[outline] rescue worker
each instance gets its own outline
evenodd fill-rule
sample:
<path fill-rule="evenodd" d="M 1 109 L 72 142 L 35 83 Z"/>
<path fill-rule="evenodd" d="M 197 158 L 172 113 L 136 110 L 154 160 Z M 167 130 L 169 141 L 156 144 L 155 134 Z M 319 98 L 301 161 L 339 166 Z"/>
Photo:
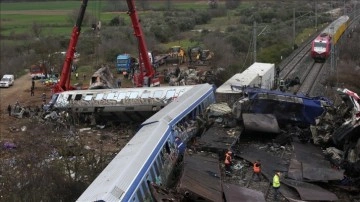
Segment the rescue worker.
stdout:
<path fill-rule="evenodd" d="M 277 200 L 279 192 L 280 184 L 280 177 L 281 173 L 278 171 L 277 171 L 274 176 L 273 178 L 273 182 L 274 196 L 274 200 Z"/>
<path fill-rule="evenodd" d="M 75 73 L 76 80 L 78 80 L 78 76 L 79 76 L 78 72 Z"/>
<path fill-rule="evenodd" d="M 260 160 L 258 160 L 254 162 L 253 167 L 253 176 L 256 175 L 260 182 L 261 180 L 261 164 Z"/>
<path fill-rule="evenodd" d="M 12 108 L 10 104 L 9 104 L 7 108 L 7 109 L 9 116 L 11 116 L 11 112 Z"/>
<path fill-rule="evenodd" d="M 43 103 L 46 103 L 46 94 L 44 92 L 42 95 L 42 99 Z"/>
<path fill-rule="evenodd" d="M 121 79 L 119 77 L 117 80 L 117 85 L 119 89 L 121 86 Z"/>
<path fill-rule="evenodd" d="M 230 174 L 231 170 L 232 160 L 232 151 L 230 150 L 229 149 L 225 155 L 225 161 L 224 159 L 225 168 L 225 172 L 226 174 Z"/>
<path fill-rule="evenodd" d="M 31 96 L 34 96 L 34 87 L 32 85 L 31 90 Z"/>

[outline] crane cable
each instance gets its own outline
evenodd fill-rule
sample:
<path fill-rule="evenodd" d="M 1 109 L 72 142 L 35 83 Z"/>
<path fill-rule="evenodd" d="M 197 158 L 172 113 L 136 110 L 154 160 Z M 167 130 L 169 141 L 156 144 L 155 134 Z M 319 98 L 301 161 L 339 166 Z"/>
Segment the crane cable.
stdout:
<path fill-rule="evenodd" d="M 99 40 L 97 40 L 95 38 L 100 36 L 101 21 L 100 14 L 101 4 L 101 0 L 97 0 L 96 2 L 95 0 L 95 4 L 92 8 L 92 17 L 96 19 L 92 19 L 92 26 L 94 34 L 93 36 L 94 38 L 95 40 L 92 41 L 95 41 L 94 45 L 95 61 L 95 68 L 99 67 L 98 66 L 99 60 L 99 55 L 97 50 L 97 46 L 96 42 Z"/>

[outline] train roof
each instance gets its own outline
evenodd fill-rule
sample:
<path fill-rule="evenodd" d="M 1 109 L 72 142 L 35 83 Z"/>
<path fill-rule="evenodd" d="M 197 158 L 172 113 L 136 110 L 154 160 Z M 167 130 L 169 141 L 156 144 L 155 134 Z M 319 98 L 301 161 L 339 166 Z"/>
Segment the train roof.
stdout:
<path fill-rule="evenodd" d="M 331 36 L 327 33 L 321 33 L 320 35 L 315 38 L 314 42 L 324 42 L 324 43 L 329 41 L 331 40 Z"/>
<path fill-rule="evenodd" d="M 255 79 L 259 76 L 263 76 L 266 72 L 271 71 L 275 66 L 274 64 L 270 63 L 260 63 L 256 62 L 253 64 L 244 71 L 242 73 L 238 73 L 233 76 L 222 85 L 217 88 L 216 93 L 239 93 L 239 91 L 231 88 L 232 85 L 237 86 L 248 86 L 252 84 L 254 80 Z"/>
<path fill-rule="evenodd" d="M 338 28 L 349 20 L 349 16 L 345 15 L 344 15 L 342 16 L 341 16 L 337 19 L 331 23 L 326 27 L 322 33 L 327 33 L 332 36 L 336 31 L 337 29 L 338 31 Z"/>
<path fill-rule="evenodd" d="M 191 111 L 200 103 L 202 99 L 215 91 L 215 87 L 212 85 L 205 83 L 207 84 L 204 84 L 194 85 L 192 89 L 186 92 L 180 97 L 178 98 L 151 117 L 144 122 L 143 121 L 143 125 L 151 123 L 157 121 L 163 121 L 167 123 L 178 121 L 179 117 L 176 117 L 180 114 L 185 111 Z M 182 118 L 181 116 L 180 119 Z"/>

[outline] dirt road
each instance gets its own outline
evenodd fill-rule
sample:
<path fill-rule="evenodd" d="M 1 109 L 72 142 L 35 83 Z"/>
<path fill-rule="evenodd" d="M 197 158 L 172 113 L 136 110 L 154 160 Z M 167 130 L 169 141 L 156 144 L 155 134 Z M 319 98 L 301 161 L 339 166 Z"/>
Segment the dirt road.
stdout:
<path fill-rule="evenodd" d="M 21 107 L 22 106 L 29 106 L 31 107 L 40 106 L 42 102 L 41 99 L 41 94 L 46 93 L 48 101 L 51 94 L 51 89 L 45 86 L 39 81 L 35 81 L 35 87 L 34 96 L 30 96 L 31 80 L 30 76 L 28 74 L 16 79 L 13 86 L 6 88 L 0 88 L 0 109 L 1 107 L 0 113 L 1 117 L 0 128 L 0 141 L 10 138 L 8 129 L 10 126 L 20 124 L 21 120 L 14 117 L 8 117 L 7 107 L 9 104 L 13 106 L 18 100 Z"/>

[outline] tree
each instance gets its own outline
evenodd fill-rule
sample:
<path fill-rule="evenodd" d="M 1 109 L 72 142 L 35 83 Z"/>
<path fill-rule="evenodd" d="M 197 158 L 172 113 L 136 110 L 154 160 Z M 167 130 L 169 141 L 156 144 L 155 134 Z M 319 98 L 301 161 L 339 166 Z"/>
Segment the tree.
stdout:
<path fill-rule="evenodd" d="M 209 0 L 209 2 L 208 3 L 210 8 L 213 9 L 217 8 L 218 6 L 217 0 Z"/>
<path fill-rule="evenodd" d="M 225 7 L 228 9 L 236 9 L 240 4 L 240 0 L 225 0 Z"/>
<path fill-rule="evenodd" d="M 33 22 L 31 29 L 33 34 L 34 34 L 35 38 L 40 38 L 40 36 L 42 32 L 43 28 L 42 30 L 42 25 L 36 22 Z"/>

